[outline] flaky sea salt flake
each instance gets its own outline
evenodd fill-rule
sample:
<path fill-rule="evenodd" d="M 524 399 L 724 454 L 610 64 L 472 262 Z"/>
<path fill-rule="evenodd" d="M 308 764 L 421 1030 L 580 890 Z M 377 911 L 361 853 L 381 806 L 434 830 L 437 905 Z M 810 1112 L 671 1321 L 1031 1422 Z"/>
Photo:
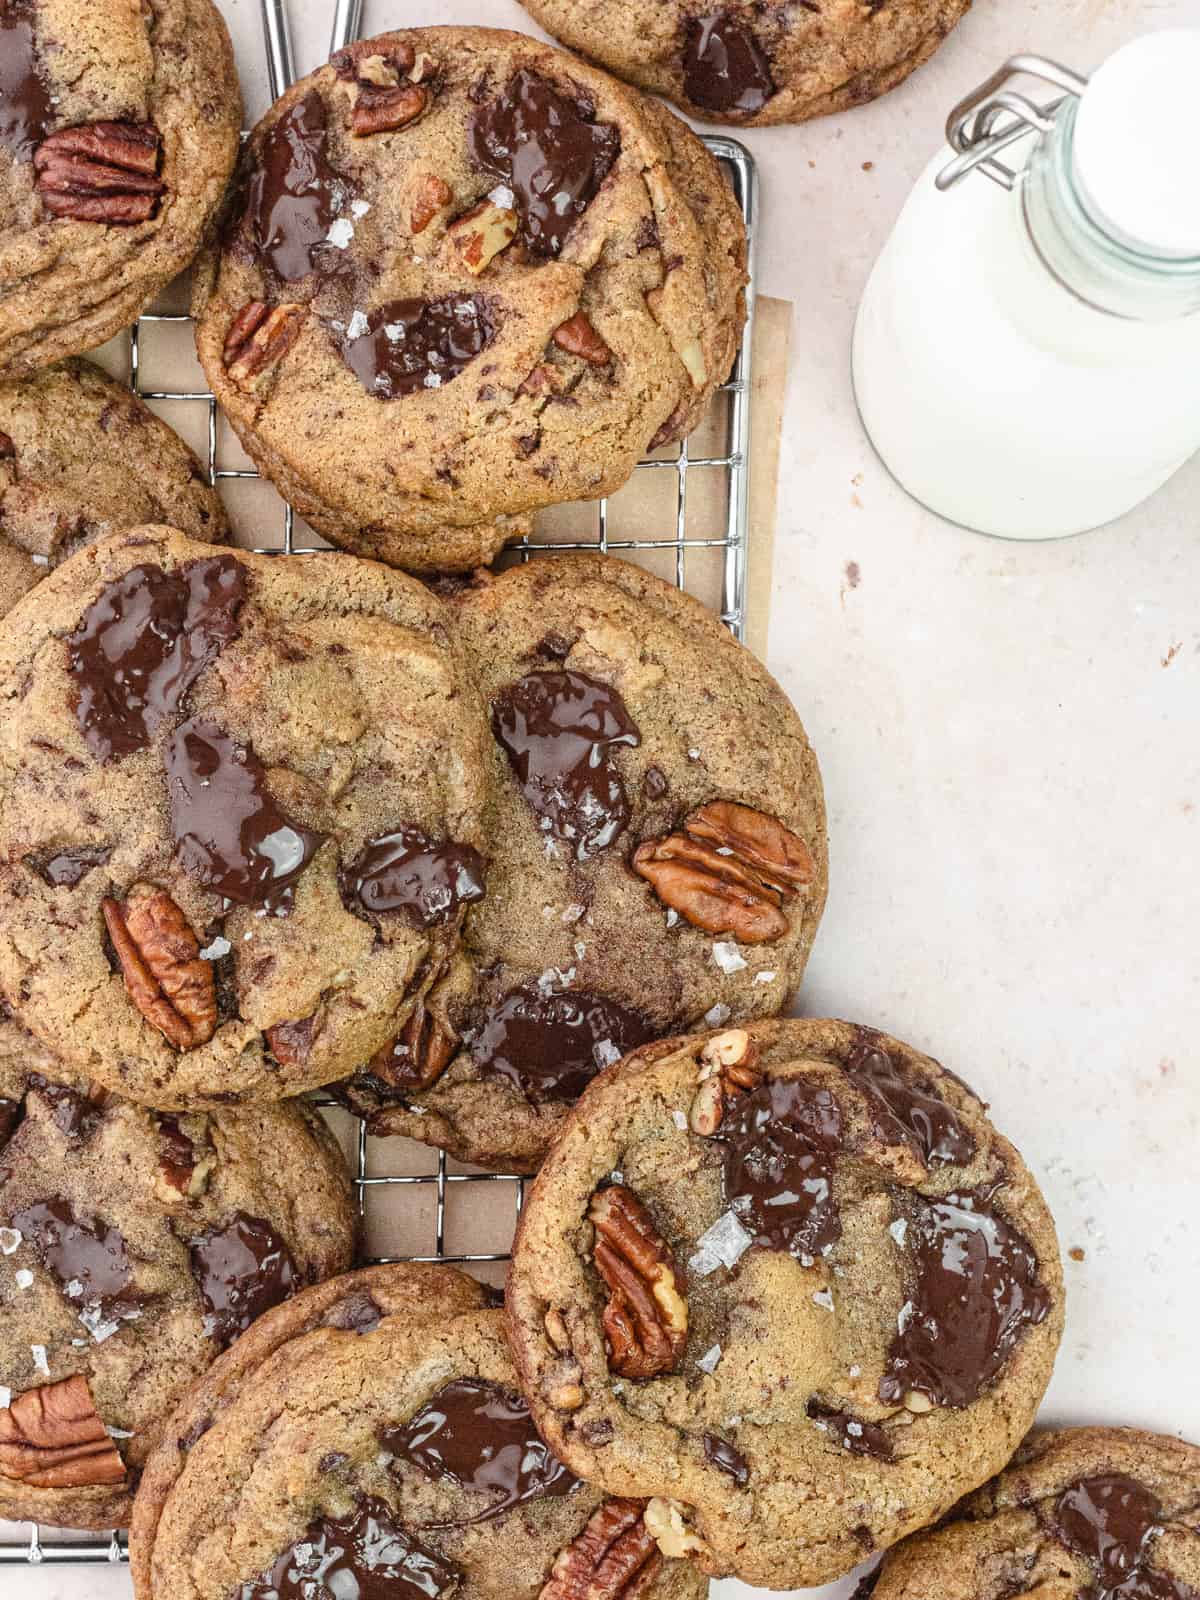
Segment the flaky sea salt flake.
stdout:
<path fill-rule="evenodd" d="M 719 1343 L 714 1345 L 696 1362 L 699 1368 L 710 1375 L 714 1372 L 722 1357 L 722 1347 Z"/>
<path fill-rule="evenodd" d="M 752 1235 L 747 1232 L 731 1209 L 722 1214 L 717 1220 L 697 1241 L 697 1249 L 689 1262 L 689 1268 L 700 1276 L 707 1276 L 722 1266 L 732 1269 L 753 1242 Z"/>
<path fill-rule="evenodd" d="M 724 941 L 716 941 L 712 947 L 712 955 L 714 962 L 727 976 L 746 969 L 748 964 L 735 943 Z"/>

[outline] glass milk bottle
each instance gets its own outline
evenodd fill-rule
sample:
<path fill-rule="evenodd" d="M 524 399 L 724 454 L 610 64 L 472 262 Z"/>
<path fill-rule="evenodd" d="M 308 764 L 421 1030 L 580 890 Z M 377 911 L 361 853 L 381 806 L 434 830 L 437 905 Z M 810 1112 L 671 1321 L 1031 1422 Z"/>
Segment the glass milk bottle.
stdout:
<path fill-rule="evenodd" d="M 873 270 L 859 310 L 853 354 L 856 395 L 864 424 L 883 462 L 914 497 L 940 515 L 974 530 L 1010 538 L 1047 540 L 1110 522 L 1151 495 L 1200 448 L 1200 141 L 1195 113 L 1200 79 L 1200 28 L 1175 28 L 1135 39 L 1087 81 L 1039 57 L 1017 57 L 950 115 L 950 152 L 942 151 L 919 180 Z M 1041 107 L 1014 87 L 1029 75 L 1054 85 L 1061 97 Z"/>

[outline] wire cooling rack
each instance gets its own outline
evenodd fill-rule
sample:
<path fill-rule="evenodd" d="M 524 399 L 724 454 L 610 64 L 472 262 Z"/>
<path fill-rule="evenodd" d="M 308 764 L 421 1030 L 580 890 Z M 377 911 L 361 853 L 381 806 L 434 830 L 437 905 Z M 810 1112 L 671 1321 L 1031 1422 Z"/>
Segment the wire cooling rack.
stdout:
<path fill-rule="evenodd" d="M 656 509 L 654 526 L 627 531 L 629 493 L 556 512 L 539 523 L 533 537 L 511 545 L 502 561 L 531 560 L 549 551 L 568 549 L 615 553 L 647 565 L 682 589 L 718 594 L 721 618 L 737 638 L 744 639 L 746 624 L 754 247 L 759 187 L 753 158 L 742 144 L 725 136 L 704 139 L 722 165 L 746 221 L 751 266 L 747 323 L 733 372 L 698 431 L 673 451 L 658 451 L 636 467 L 633 486 L 640 518 L 646 515 L 645 474 L 659 474 L 648 502 Z M 361 1223 L 364 1264 L 411 1260 L 454 1263 L 498 1282 L 524 1198 L 525 1180 L 517 1174 L 483 1173 L 409 1141 L 369 1139 L 363 1122 L 323 1101 L 350 1160 Z M 243 457 L 209 390 L 155 382 L 158 369 L 177 365 L 191 330 L 186 312 L 161 308 L 144 314 L 109 354 L 106 364 L 191 442 L 230 509 L 238 543 L 259 553 L 299 556 L 326 547 Z M 0 1563 L 81 1567 L 121 1563 L 126 1559 L 124 1537 L 115 1533 L 100 1540 L 25 1524 L 27 1537 L 0 1541 Z M 504 1204 L 471 1206 L 486 1184 Z M 714 474 L 689 500 L 689 481 Z"/>

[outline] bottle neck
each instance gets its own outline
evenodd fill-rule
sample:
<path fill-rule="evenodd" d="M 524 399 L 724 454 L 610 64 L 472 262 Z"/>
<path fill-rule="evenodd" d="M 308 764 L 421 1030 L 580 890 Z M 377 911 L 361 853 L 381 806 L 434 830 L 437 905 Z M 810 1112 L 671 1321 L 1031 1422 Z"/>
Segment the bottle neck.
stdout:
<path fill-rule="evenodd" d="M 1200 257 L 1159 254 L 1133 240 L 1122 237 L 1112 225 L 1096 215 L 1077 179 L 1074 157 L 1074 134 L 1079 101 L 1069 97 L 1061 106 L 1050 132 L 1039 138 L 1019 183 L 1019 197 L 1027 233 L 1044 267 L 1071 293 L 1100 312 L 1134 321 L 1159 322 L 1181 318 L 1200 311 Z"/>

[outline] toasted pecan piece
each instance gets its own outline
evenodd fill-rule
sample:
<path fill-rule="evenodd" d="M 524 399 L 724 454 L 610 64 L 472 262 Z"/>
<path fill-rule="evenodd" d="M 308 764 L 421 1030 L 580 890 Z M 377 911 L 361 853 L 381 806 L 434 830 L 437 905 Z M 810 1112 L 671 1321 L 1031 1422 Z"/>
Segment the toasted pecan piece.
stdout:
<path fill-rule="evenodd" d="M 584 312 L 580 311 L 554 329 L 552 341 L 565 351 L 595 366 L 607 366 L 612 361 L 612 351 L 596 331 L 590 320 Z"/>
<path fill-rule="evenodd" d="M 559 1554 L 538 1600 L 635 1600 L 647 1590 L 663 1568 L 663 1556 L 644 1522 L 644 1502 L 624 1499 L 609 1499 L 599 1507 L 578 1537 Z"/>
<path fill-rule="evenodd" d="M 249 383 L 283 358 L 299 338 L 306 315 L 306 308 L 298 303 L 285 303 L 270 309 L 263 301 L 252 301 L 241 309 L 230 326 L 223 350 L 223 359 L 231 379 L 241 384 Z"/>
<path fill-rule="evenodd" d="M 410 218 L 410 230 L 414 236 L 424 232 L 440 212 L 449 206 L 453 198 L 453 190 L 442 178 L 434 174 L 427 174 L 422 177 L 415 193 Z"/>
<path fill-rule="evenodd" d="M 36 188 L 48 211 L 56 217 L 126 226 L 145 221 L 154 216 L 166 186 L 157 176 L 160 148 L 159 132 L 153 125 L 106 121 L 58 130 L 43 140 L 35 153 Z"/>
<path fill-rule="evenodd" d="M 813 880 L 816 866 L 806 843 L 777 818 L 735 802 L 715 800 L 687 816 L 682 831 L 643 842 L 633 854 L 632 869 L 649 882 L 662 902 L 693 925 L 715 934 L 731 933 L 740 943 L 768 943 L 781 938 L 791 927 L 783 905 Z"/>
<path fill-rule="evenodd" d="M 208 1042 L 216 1030 L 218 1012 L 213 967 L 199 956 L 199 942 L 179 907 L 164 890 L 134 891 L 125 902 L 106 897 L 101 907 L 107 929 L 122 969 L 127 991 L 144 1018 L 178 1050 L 188 1050 Z"/>
<path fill-rule="evenodd" d="M 406 83 L 392 87 L 380 88 L 367 85 L 360 88 L 351 113 L 351 133 L 357 137 L 366 137 L 384 132 L 397 131 L 414 123 L 426 112 L 433 98 L 430 90 L 422 84 Z"/>
<path fill-rule="evenodd" d="M 688 1310 L 682 1289 L 682 1278 L 671 1250 L 658 1231 L 646 1207 L 628 1186 L 614 1185 L 596 1192 L 588 1214 L 596 1232 L 593 1261 L 611 1294 L 602 1319 L 608 1345 L 610 1370 L 626 1378 L 647 1379 L 675 1369 L 687 1344 Z"/>
<path fill-rule="evenodd" d="M 7 1409 L 0 1411 L 0 1475 L 35 1488 L 75 1488 L 124 1484 L 127 1473 L 118 1451 L 97 1412 L 85 1377 L 77 1376 L 30 1390 L 15 1398 Z"/>
<path fill-rule="evenodd" d="M 709 1138 L 716 1133 L 723 1119 L 725 1107 L 739 1092 L 749 1092 L 761 1083 L 763 1075 L 758 1065 L 759 1051 L 756 1043 L 744 1029 L 729 1029 L 708 1040 L 701 1052 L 697 1092 L 690 1111 L 689 1124 L 693 1132 Z"/>
<path fill-rule="evenodd" d="M 423 1090 L 431 1086 L 443 1073 L 453 1057 L 458 1044 L 458 1036 L 443 1018 L 422 1000 L 417 1003 L 396 1040 L 383 1048 L 371 1059 L 368 1069 L 370 1074 L 398 1090 L 407 1091 Z"/>

